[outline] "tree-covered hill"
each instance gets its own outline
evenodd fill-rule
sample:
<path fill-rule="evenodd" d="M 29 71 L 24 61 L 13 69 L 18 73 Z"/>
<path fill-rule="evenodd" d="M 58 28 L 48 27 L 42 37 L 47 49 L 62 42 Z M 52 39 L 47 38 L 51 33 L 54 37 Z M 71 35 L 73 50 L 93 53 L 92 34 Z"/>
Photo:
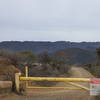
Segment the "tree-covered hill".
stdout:
<path fill-rule="evenodd" d="M 94 50 L 98 47 L 100 47 L 100 42 L 79 42 L 81 43 L 75 42 L 70 42 L 62 41 L 52 42 L 48 42 L 34 41 L 26 41 L 22 42 L 18 41 L 6 41 L 4 42 L 0 42 L 0 48 L 12 50 L 17 51 L 25 50 L 29 50 L 35 53 L 40 53 L 46 51 L 51 52 L 49 53 L 54 52 L 55 52 L 55 51 L 64 49 L 69 48 L 78 48 L 92 51 L 96 51 Z"/>

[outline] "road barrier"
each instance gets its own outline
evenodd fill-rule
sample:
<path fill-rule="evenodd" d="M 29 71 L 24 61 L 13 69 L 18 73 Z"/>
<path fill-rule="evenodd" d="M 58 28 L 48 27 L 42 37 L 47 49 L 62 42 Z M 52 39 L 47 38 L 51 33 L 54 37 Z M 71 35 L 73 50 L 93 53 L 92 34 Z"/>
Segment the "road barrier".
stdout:
<path fill-rule="evenodd" d="M 75 83 L 72 82 L 80 82 L 85 83 L 85 82 L 89 83 L 91 79 L 87 78 L 68 78 L 54 77 L 28 77 L 28 68 L 26 65 L 25 70 L 26 74 L 25 77 L 21 76 L 21 73 L 16 73 L 15 77 L 16 89 L 17 92 L 20 92 L 20 81 L 25 81 L 26 83 L 26 88 L 34 89 L 38 88 L 43 89 L 71 89 L 69 90 L 73 89 L 73 90 L 77 89 L 78 90 L 83 89 L 89 91 L 90 89 L 89 88 L 79 84 Z M 50 81 L 59 82 L 63 82 L 69 84 L 73 86 L 75 86 L 75 88 L 71 87 L 36 87 L 30 86 L 28 85 L 28 81 L 39 81 L 44 82 L 42 81 L 47 81 L 52 82 Z M 79 88 L 76 88 L 77 87 Z"/>
<path fill-rule="evenodd" d="M 20 81 L 25 81 L 26 83 L 26 88 L 33 89 L 62 89 L 73 90 L 77 90 L 75 89 L 79 90 L 83 90 L 82 89 L 90 92 L 90 95 L 95 96 L 99 94 L 100 94 L 100 79 L 98 78 L 91 78 L 93 79 L 89 78 L 68 78 L 54 77 L 29 77 L 28 74 L 28 68 L 26 65 L 25 70 L 26 73 L 25 77 L 20 75 L 22 74 L 20 73 L 16 73 L 15 76 L 15 80 L 16 90 L 19 94 L 20 90 Z M 68 86 L 70 87 L 34 87 L 36 86 L 32 87 L 34 86 L 29 86 L 28 81 L 35 81 L 33 82 L 37 81 L 41 81 L 41 82 L 45 81 L 52 82 L 50 81 L 59 82 L 63 82 L 70 85 L 75 86 L 73 87 Z M 88 83 L 90 87 L 88 87 L 81 85 L 84 83 Z M 82 82 L 81 83 L 81 84 L 78 83 Z"/>
<path fill-rule="evenodd" d="M 27 83 L 26 88 L 42 88 L 55 89 L 53 88 L 58 89 L 56 88 L 61 89 L 79 89 L 90 90 L 90 89 L 86 87 L 79 84 L 73 83 L 74 82 L 88 82 L 89 84 L 90 80 L 89 78 L 65 78 L 51 77 L 22 77 L 20 73 L 16 73 L 15 77 L 17 78 L 15 78 L 16 88 L 17 92 L 21 92 L 19 91 L 20 89 L 20 81 L 25 81 Z M 28 82 L 26 81 L 49 81 L 62 82 L 75 86 L 80 88 L 72 88 L 68 87 L 70 88 L 64 87 L 32 87 L 28 86 Z"/>

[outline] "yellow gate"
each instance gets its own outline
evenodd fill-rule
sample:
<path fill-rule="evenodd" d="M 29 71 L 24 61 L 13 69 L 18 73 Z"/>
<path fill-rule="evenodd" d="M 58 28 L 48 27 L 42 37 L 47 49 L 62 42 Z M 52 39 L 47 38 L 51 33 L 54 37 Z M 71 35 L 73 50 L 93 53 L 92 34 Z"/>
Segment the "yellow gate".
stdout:
<path fill-rule="evenodd" d="M 71 89 L 69 90 L 73 89 L 77 89 L 78 90 L 83 89 L 89 91 L 90 91 L 90 88 L 87 87 L 76 83 L 72 83 L 75 82 L 80 82 L 85 83 L 85 82 L 89 83 L 91 79 L 89 78 L 64 78 L 58 77 L 60 78 L 56 77 L 28 77 L 28 68 L 26 65 L 26 76 L 25 77 L 21 76 L 21 73 L 16 73 L 15 77 L 16 91 L 19 92 L 20 92 L 20 81 L 25 81 L 26 83 L 26 88 L 35 89 L 35 88 L 46 89 Z M 63 82 L 69 84 L 73 86 L 75 86 L 75 88 L 69 87 L 33 87 L 28 85 L 28 81 L 51 81 L 49 82 L 53 81 L 58 82 Z"/>

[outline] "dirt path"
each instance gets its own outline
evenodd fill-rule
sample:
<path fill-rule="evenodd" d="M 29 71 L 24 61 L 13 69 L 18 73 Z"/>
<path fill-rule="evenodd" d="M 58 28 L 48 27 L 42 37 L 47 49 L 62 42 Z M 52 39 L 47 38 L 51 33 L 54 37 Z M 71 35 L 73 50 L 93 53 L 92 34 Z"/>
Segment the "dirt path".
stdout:
<path fill-rule="evenodd" d="M 15 95 L 13 94 L 7 97 L 1 99 L 4 100 L 42 100 L 40 99 L 45 100 L 92 100 L 94 99 L 89 96 L 89 92 L 88 91 L 80 90 L 41 90 L 37 89 L 39 90 L 30 90 L 27 92 L 27 96 L 21 96 Z M 84 69 L 80 67 L 74 67 L 76 66 L 72 67 L 71 72 L 70 70 L 71 74 L 72 72 L 71 77 L 78 77 L 76 78 L 80 77 L 85 78 L 89 78 L 93 77 L 89 72 Z M 61 82 L 56 85 L 57 86 L 68 86 L 68 85 Z M 82 85 L 88 86 L 88 84 L 86 83 Z"/>
<path fill-rule="evenodd" d="M 76 77 L 79 78 L 77 77 L 82 78 L 80 77 L 85 78 L 93 78 L 93 75 L 86 70 L 81 67 L 74 66 L 71 68 L 71 72 L 69 73 L 71 73 L 71 77 Z"/>

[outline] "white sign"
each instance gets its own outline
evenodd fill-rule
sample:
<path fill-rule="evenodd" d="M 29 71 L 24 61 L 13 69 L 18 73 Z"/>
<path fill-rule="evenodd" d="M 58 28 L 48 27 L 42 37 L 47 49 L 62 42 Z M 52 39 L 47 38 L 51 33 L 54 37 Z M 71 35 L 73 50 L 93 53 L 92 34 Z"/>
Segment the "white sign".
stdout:
<path fill-rule="evenodd" d="M 91 79 L 90 86 L 90 95 L 92 96 L 96 96 L 100 94 L 100 78 L 93 78 L 95 79 Z"/>

